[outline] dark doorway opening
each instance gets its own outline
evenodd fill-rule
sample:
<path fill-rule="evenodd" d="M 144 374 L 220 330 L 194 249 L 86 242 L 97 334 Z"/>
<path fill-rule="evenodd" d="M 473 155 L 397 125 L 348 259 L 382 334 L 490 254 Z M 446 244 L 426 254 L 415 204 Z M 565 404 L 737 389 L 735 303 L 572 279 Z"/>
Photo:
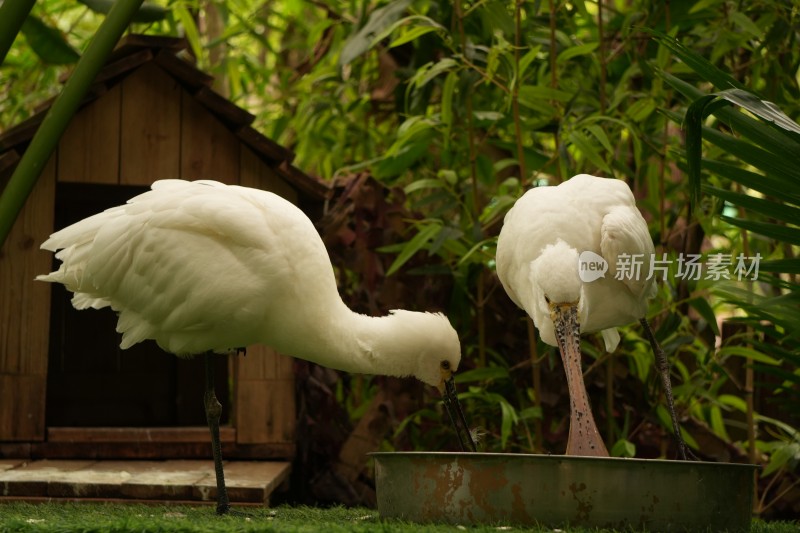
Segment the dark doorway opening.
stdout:
<path fill-rule="evenodd" d="M 206 424 L 203 402 L 204 370 L 202 358 L 181 359 L 163 351 L 152 341 L 142 342 L 125 351 L 119 348 L 121 336 L 115 331 L 117 316 L 111 309 L 77 311 L 70 304 L 71 294 L 58 284 L 52 284 L 49 361 L 46 404 L 46 426 L 97 427 L 132 427 L 197 426 Z M 145 191 L 146 187 L 64 183 L 57 186 L 56 197 L 55 228 L 59 229 L 110 207 L 124 203 L 132 197 Z M 216 360 L 216 394 L 223 404 L 222 424 L 227 422 L 229 410 L 228 358 L 220 355 Z"/>

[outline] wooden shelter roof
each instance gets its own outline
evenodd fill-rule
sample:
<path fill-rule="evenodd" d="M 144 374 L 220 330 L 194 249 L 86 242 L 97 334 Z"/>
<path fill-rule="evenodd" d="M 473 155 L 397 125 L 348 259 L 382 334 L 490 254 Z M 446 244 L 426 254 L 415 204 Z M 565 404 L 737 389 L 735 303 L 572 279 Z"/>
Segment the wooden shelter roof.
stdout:
<path fill-rule="evenodd" d="M 313 199 L 322 200 L 329 197 L 330 189 L 327 184 L 306 174 L 292 164 L 294 153 L 263 135 L 251 125 L 255 117 L 212 89 L 213 77 L 199 69 L 187 59 L 188 42 L 182 38 L 129 34 L 121 40 L 95 79 L 81 105 L 83 107 L 96 100 L 132 72 L 149 62 L 156 64 L 179 83 L 200 104 L 221 121 L 239 140 L 250 148 L 285 181 Z M 52 99 L 43 103 L 35 114 L 0 134 L 0 174 L 16 164 L 52 105 Z"/>

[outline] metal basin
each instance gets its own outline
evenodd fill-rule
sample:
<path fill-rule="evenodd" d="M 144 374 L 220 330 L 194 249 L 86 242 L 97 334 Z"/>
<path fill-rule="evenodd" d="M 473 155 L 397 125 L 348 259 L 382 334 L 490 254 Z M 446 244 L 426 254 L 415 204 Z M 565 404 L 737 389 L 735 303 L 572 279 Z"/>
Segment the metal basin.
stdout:
<path fill-rule="evenodd" d="M 750 527 L 755 465 L 700 462 L 545 455 L 429 452 L 402 452 L 398 453 L 373 453 L 378 509 L 382 516 L 420 522 L 443 522 L 468 525 L 477 523 L 561 526 L 574 526 L 646 529 L 650 531 L 677 531 L 708 530 L 747 531 Z"/>

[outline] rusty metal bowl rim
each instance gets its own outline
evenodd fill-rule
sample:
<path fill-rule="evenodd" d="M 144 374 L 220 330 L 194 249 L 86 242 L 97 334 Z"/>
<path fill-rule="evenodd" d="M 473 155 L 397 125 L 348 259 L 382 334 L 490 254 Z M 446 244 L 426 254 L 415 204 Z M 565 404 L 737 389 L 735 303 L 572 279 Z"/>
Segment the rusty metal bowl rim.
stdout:
<path fill-rule="evenodd" d="M 707 466 L 716 468 L 721 467 L 738 467 L 752 469 L 760 468 L 760 466 L 747 463 L 735 463 L 704 461 L 636 458 L 616 457 L 579 456 L 569 455 L 487 452 L 459 452 L 437 451 L 399 451 L 397 452 L 372 452 L 367 454 L 371 457 L 406 457 L 413 458 L 417 457 L 482 458 L 532 458 L 558 461 L 565 460 L 572 461 L 605 462 L 641 464 L 659 464 L 681 466 Z"/>
<path fill-rule="evenodd" d="M 699 530 L 711 526 L 716 530 L 749 531 L 753 496 L 753 474 L 759 465 L 703 461 L 486 452 L 401 451 L 369 453 L 374 462 L 378 511 L 382 516 L 423 523 L 432 522 L 486 524 L 502 523 L 539 524 L 556 527 L 566 524 L 590 527 L 643 528 L 649 531 Z M 480 477 L 497 470 L 501 475 L 488 478 Z M 474 475 L 488 483 L 473 484 Z M 676 484 L 695 489 L 682 491 Z M 599 489 L 607 486 L 614 488 L 609 491 Z M 536 475 L 547 473 L 546 479 Z"/>

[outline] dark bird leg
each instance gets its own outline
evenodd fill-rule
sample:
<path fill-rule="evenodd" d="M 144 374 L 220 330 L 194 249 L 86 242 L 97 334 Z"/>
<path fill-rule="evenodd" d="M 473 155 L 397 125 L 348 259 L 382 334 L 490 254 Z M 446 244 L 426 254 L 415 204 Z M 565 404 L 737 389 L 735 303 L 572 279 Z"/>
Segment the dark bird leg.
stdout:
<path fill-rule="evenodd" d="M 222 407 L 215 394 L 214 379 L 214 353 L 209 351 L 204 354 L 205 362 L 206 385 L 204 399 L 207 421 L 211 434 L 212 446 L 217 488 L 217 506 L 216 513 L 222 515 L 228 513 L 230 506 L 229 500 L 225 484 L 222 460 L 219 426 L 222 411 Z"/>
<path fill-rule="evenodd" d="M 673 426 L 674 433 L 677 443 L 680 456 L 682 460 L 687 460 L 687 453 L 693 459 L 697 459 L 685 443 L 682 437 L 674 405 L 670 374 L 670 367 L 666 355 L 658 343 L 650 325 L 646 318 L 641 318 L 640 321 L 644 329 L 645 334 L 652 347 L 655 356 L 657 369 L 660 374 L 664 390 L 668 408 Z"/>

